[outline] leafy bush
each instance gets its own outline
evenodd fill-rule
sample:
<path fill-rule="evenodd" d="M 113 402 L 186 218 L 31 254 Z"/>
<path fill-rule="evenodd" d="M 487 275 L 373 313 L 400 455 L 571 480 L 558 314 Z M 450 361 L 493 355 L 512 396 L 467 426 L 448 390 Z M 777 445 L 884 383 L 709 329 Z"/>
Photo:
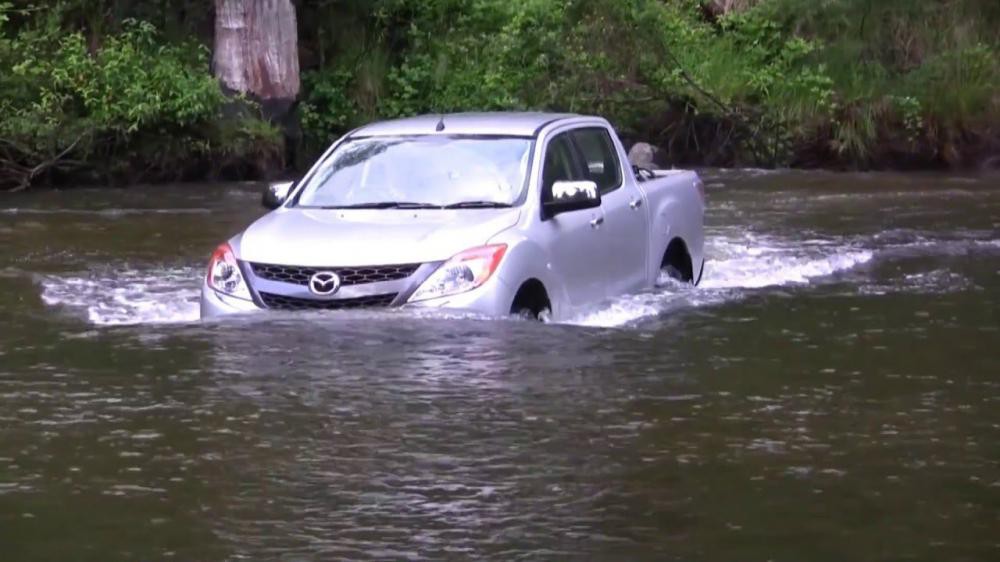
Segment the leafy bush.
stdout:
<path fill-rule="evenodd" d="M 406 23 L 395 61 L 384 72 L 382 93 L 374 112 L 361 111 L 353 96 L 355 68 L 340 66 L 321 70 L 309 76 L 302 120 L 308 137 L 327 138 L 367 118 L 472 110 L 556 110 L 607 115 L 622 131 L 639 136 L 659 135 L 673 147 L 680 138 L 694 139 L 678 152 L 699 151 L 697 128 L 708 119 L 728 122 L 730 140 L 750 144 L 756 160 L 769 163 L 787 162 L 792 152 L 791 140 L 834 110 L 832 83 L 821 64 L 807 62 L 818 44 L 793 36 L 757 11 L 733 12 L 714 23 L 704 19 L 698 1 L 636 0 L 624 3 L 613 0 L 474 0 L 469 2 L 398 0 L 386 4 L 377 25 Z M 661 114 L 680 107 L 681 119 L 658 129 Z M 374 34 L 391 35 L 388 28 Z"/>
<path fill-rule="evenodd" d="M 389 93 L 383 105 L 385 115 L 408 115 L 427 112 L 446 112 L 468 110 L 508 110 L 548 106 L 552 101 L 552 91 L 547 85 L 558 70 L 562 54 L 568 2 L 564 0 L 526 0 L 522 2 L 502 2 L 494 0 L 478 0 L 468 3 L 415 3 L 409 8 L 416 14 L 408 34 L 409 47 L 389 74 Z M 446 12 L 441 5 L 452 6 Z M 449 30 L 442 38 L 441 29 Z"/>
<path fill-rule="evenodd" d="M 328 144 L 336 137 L 354 126 L 360 119 L 360 108 L 351 93 L 354 83 L 354 73 L 346 69 L 335 69 L 324 72 L 310 72 L 303 76 L 303 90 L 308 93 L 299 108 L 300 120 L 308 146 L 322 147 Z"/>
<path fill-rule="evenodd" d="M 498 110 L 547 110 L 606 115 L 626 137 L 659 143 L 672 164 L 867 167 L 900 163 L 960 164 L 1000 149 L 1000 4 L 994 0 L 835 0 L 376 0 L 326 0 L 298 4 L 303 93 L 298 109 L 305 145 L 299 163 L 354 126 L 376 119 L 436 112 Z M 208 71 L 208 53 L 205 46 L 179 38 L 212 23 L 194 0 L 160 3 L 137 0 L 63 0 L 35 9 L 33 0 L 0 0 L 0 68 L 11 70 L 0 73 L 0 184 L 21 186 L 42 174 L 81 173 L 97 178 L 168 177 L 209 173 L 257 174 L 261 162 L 279 165 L 284 161 L 282 133 L 245 110 L 237 121 L 221 117 L 226 101 Z M 147 24 L 126 16 L 162 22 L 166 37 Z"/>
<path fill-rule="evenodd" d="M 0 109 L 6 117 L 0 122 L 0 141 L 5 149 L 0 154 L 7 171 L 0 181 L 21 188 L 43 172 L 50 173 L 71 169 L 101 178 L 138 179 L 132 172 L 141 169 L 145 174 L 176 176 L 179 167 L 219 154 L 229 155 L 242 149 L 248 157 L 255 152 L 244 148 L 249 139 L 273 143 L 273 137 L 264 138 L 247 128 L 245 135 L 226 135 L 232 145 L 219 146 L 206 142 L 226 101 L 216 80 L 208 72 L 208 50 L 195 43 L 164 44 L 150 23 L 126 20 L 120 33 L 105 37 L 99 48 L 91 50 L 82 32 L 63 34 L 58 26 L 43 24 L 23 30 L 11 38 L 0 38 L 0 65 L 10 69 L 0 77 Z M 140 141 L 158 147 L 157 136 L 170 135 L 172 151 L 153 151 L 154 159 L 144 155 L 139 162 L 132 159 L 148 151 L 134 145 Z"/>

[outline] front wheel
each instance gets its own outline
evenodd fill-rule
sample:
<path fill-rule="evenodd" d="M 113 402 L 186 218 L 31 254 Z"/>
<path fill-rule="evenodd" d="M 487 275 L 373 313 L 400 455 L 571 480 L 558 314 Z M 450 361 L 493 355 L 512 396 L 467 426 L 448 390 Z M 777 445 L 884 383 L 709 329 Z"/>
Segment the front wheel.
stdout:
<path fill-rule="evenodd" d="M 547 308 L 542 309 L 537 312 L 529 308 L 522 308 L 516 312 L 512 312 L 512 315 L 519 319 L 531 321 L 537 321 L 543 323 L 551 323 L 551 310 Z"/>
<path fill-rule="evenodd" d="M 540 321 L 544 323 L 551 321 L 551 305 L 546 291 L 543 285 L 537 280 L 531 280 L 522 285 L 514 299 L 511 308 L 511 314 L 520 318 Z"/>

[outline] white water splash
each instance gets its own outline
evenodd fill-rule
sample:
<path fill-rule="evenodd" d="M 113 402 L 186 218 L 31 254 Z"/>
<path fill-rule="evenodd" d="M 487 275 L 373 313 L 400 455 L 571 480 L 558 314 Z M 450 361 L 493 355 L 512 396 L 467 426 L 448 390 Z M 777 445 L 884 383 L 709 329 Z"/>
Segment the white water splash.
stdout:
<path fill-rule="evenodd" d="M 103 326 L 141 324 L 191 322 L 199 319 L 199 284 L 202 273 L 196 268 L 150 269 L 144 270 L 125 268 L 112 272 L 106 270 L 80 277 L 46 276 L 41 279 L 42 292 L 41 298 L 47 305 L 65 308 L 72 313 L 84 315 L 90 323 Z"/>
<path fill-rule="evenodd" d="M 773 287 L 806 286 L 827 283 L 841 273 L 872 261 L 877 253 L 871 249 L 873 241 L 883 259 L 895 259 L 897 253 L 954 253 L 956 241 L 921 239 L 886 244 L 884 240 L 811 239 L 799 240 L 749 233 L 735 229 L 708 232 L 705 273 L 699 287 L 667 281 L 655 290 L 635 295 L 622 296 L 568 320 L 566 324 L 596 327 L 618 327 L 687 308 L 717 305 L 741 299 L 751 292 Z M 99 326 L 193 322 L 199 319 L 199 286 L 202 273 L 199 267 L 147 268 L 109 266 L 81 274 L 40 276 L 41 298 L 47 305 L 59 308 Z M 928 272 L 906 272 L 905 278 L 863 282 L 853 289 L 862 294 L 878 294 L 896 291 L 930 292 L 942 287 L 952 290 L 970 288 L 971 282 L 944 269 Z M 977 249 L 990 251 L 1000 245 L 1000 240 L 962 240 L 962 250 Z M 398 311 L 414 317 L 468 317 L 462 314 L 423 310 Z"/>
<path fill-rule="evenodd" d="M 817 278 L 828 276 L 870 261 L 874 254 L 871 250 L 853 248 L 821 240 L 798 241 L 792 245 L 767 238 L 761 239 L 748 235 L 738 243 L 722 238 L 706 247 L 706 269 L 700 287 L 704 289 L 755 288 L 808 283 Z"/>
<path fill-rule="evenodd" d="M 748 290 L 791 285 L 804 285 L 817 282 L 838 272 L 845 271 L 872 260 L 875 252 L 827 240 L 790 241 L 748 234 L 730 235 L 711 237 L 706 249 L 706 264 L 701 284 L 696 288 L 681 284 L 669 283 L 654 292 L 616 298 L 608 305 L 573 318 L 567 323 L 595 327 L 616 327 L 685 307 L 713 305 L 740 298 Z"/>
<path fill-rule="evenodd" d="M 806 284 L 872 260 L 873 252 L 821 240 L 789 241 L 743 234 L 714 236 L 706 251 L 708 259 L 701 285 L 697 288 L 668 281 L 653 292 L 619 297 L 597 309 L 570 319 L 567 324 L 600 327 L 617 327 L 681 308 L 718 304 L 739 298 L 746 290 L 774 286 Z M 46 276 L 41 279 L 42 298 L 45 303 L 84 317 L 92 324 L 103 326 L 193 322 L 199 319 L 198 295 L 201 272 L 197 267 L 162 269 L 104 269 L 81 276 Z M 414 315 L 426 315 L 427 311 L 417 311 Z"/>

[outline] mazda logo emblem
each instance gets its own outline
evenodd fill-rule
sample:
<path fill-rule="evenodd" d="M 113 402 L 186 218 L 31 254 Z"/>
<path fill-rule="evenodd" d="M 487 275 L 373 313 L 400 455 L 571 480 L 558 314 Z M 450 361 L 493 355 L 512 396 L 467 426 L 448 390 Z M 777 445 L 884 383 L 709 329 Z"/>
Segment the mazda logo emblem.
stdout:
<path fill-rule="evenodd" d="M 336 273 L 327 271 L 323 271 L 313 274 L 309 281 L 309 290 L 314 294 L 320 296 L 330 296 L 334 294 L 339 290 L 341 283 L 341 279 Z"/>

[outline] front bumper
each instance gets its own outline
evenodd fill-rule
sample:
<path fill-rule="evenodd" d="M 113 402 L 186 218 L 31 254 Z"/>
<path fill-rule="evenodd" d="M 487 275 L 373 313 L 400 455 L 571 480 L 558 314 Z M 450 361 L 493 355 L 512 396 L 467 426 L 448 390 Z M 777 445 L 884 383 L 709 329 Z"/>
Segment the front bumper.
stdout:
<path fill-rule="evenodd" d="M 474 290 L 455 295 L 412 303 L 405 301 L 420 283 L 413 281 L 413 287 L 400 294 L 399 298 L 391 308 L 444 309 L 468 312 L 489 316 L 504 316 L 509 314 L 514 295 L 513 290 L 496 274 L 482 286 Z M 206 319 L 237 314 L 242 314 L 270 310 L 254 302 L 221 294 L 203 283 L 201 293 L 201 318 Z M 358 286 L 356 291 L 344 291 L 345 296 L 352 296 L 356 292 L 370 292 L 363 286 Z M 432 269 L 418 281 L 422 282 L 434 270 Z M 255 296 L 259 296 L 255 289 Z"/>
<path fill-rule="evenodd" d="M 509 286 L 501 280 L 498 275 L 493 275 L 484 285 L 471 291 L 450 296 L 426 300 L 413 303 L 406 303 L 403 307 L 410 308 L 435 309 L 444 309 L 468 312 L 481 315 L 497 317 L 509 315 L 514 296 L 513 292 Z"/>
<path fill-rule="evenodd" d="M 264 309 L 257 306 L 254 302 L 221 294 L 211 288 L 205 283 L 203 283 L 201 292 L 200 309 L 202 319 L 259 311 Z"/>

